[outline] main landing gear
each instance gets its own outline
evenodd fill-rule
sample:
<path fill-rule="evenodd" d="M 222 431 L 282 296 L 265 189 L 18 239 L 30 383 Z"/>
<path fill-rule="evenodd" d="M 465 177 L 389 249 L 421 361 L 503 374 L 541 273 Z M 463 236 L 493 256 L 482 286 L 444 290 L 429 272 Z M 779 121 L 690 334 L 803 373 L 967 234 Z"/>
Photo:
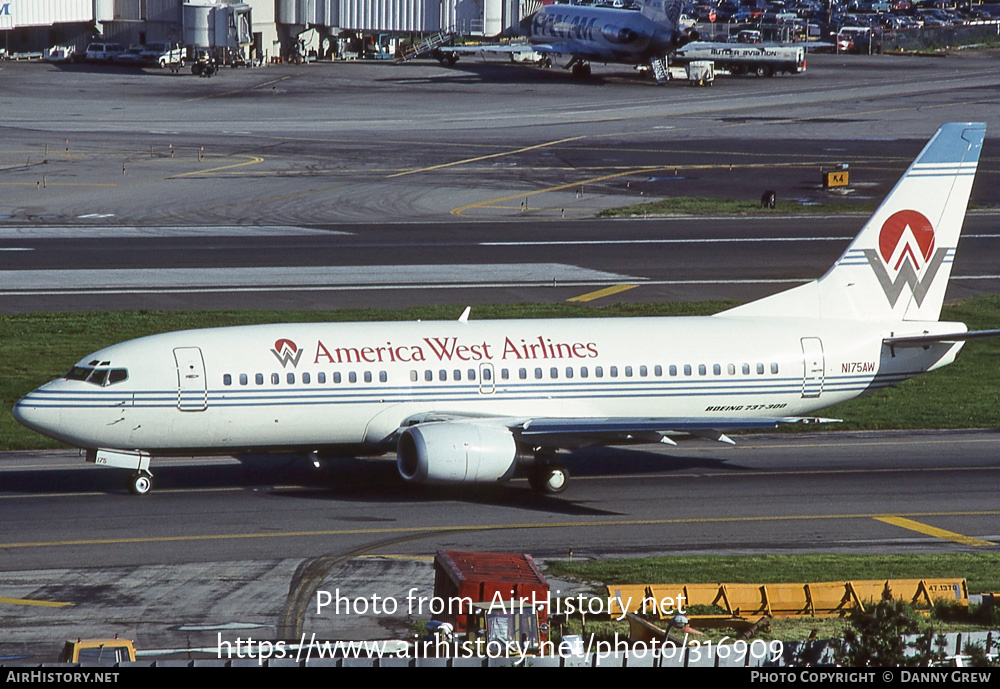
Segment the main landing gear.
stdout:
<path fill-rule="evenodd" d="M 570 69 L 574 77 L 579 78 L 587 78 L 591 76 L 591 64 L 574 56 L 564 67 L 564 69 Z"/>
<path fill-rule="evenodd" d="M 569 481 L 569 472 L 565 466 L 556 462 L 548 461 L 542 461 L 532 467 L 529 477 L 529 484 L 535 492 L 552 495 L 562 493 L 566 488 Z"/>

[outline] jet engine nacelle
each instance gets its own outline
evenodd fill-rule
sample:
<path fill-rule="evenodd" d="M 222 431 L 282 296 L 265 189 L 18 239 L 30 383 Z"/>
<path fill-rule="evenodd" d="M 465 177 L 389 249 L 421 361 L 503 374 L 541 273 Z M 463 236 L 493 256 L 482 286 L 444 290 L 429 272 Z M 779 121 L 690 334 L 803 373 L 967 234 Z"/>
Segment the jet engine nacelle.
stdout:
<path fill-rule="evenodd" d="M 602 36 L 609 42 L 615 44 L 627 44 L 635 41 L 638 36 L 636 32 L 627 28 L 623 28 L 611 25 L 606 25 L 601 30 Z"/>
<path fill-rule="evenodd" d="M 397 445 L 397 467 L 404 481 L 416 483 L 466 483 L 504 481 L 513 475 L 519 456 L 519 449 L 511 433 L 506 429 L 464 422 L 440 422 L 415 425 L 402 432 Z"/>

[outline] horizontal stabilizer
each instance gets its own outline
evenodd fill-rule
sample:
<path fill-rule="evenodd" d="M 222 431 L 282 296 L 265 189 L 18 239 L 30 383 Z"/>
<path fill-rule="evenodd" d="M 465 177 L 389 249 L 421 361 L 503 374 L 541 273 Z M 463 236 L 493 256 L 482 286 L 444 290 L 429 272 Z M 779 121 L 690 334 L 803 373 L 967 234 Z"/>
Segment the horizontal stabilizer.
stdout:
<path fill-rule="evenodd" d="M 939 343 L 952 343 L 962 341 L 1000 337 L 1000 329 L 990 329 L 992 330 L 970 331 L 939 334 L 928 334 L 908 336 L 891 337 L 882 339 L 884 344 L 891 347 L 921 347 Z"/>

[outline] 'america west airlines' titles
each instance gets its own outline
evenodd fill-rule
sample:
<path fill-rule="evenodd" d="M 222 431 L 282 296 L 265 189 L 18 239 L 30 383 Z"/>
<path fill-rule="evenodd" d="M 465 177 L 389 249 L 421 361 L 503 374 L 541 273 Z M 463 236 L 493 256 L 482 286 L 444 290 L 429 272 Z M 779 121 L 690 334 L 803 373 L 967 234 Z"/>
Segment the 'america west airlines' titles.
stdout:
<path fill-rule="evenodd" d="M 426 337 L 413 344 L 398 344 L 388 341 L 380 345 L 356 346 L 344 346 L 320 339 L 316 341 L 312 364 L 356 364 L 440 362 L 475 362 L 591 359 L 599 357 L 598 345 L 593 342 L 575 342 L 557 341 L 542 335 L 529 339 L 506 336 L 502 342 L 466 341 L 459 337 Z M 283 366 L 297 367 L 303 351 L 290 339 L 279 339 L 271 352 Z"/>

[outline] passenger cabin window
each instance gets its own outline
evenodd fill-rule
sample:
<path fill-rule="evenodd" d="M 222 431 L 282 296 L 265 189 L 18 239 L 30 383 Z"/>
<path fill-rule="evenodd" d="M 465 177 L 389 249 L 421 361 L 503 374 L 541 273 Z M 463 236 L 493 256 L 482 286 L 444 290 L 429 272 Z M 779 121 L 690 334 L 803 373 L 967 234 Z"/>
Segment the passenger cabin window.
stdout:
<path fill-rule="evenodd" d="M 255 383 L 258 385 L 263 385 L 264 381 L 264 377 L 262 373 L 259 373 L 255 374 Z"/>
<path fill-rule="evenodd" d="M 226 386 L 231 386 L 232 384 L 232 376 L 229 374 L 224 374 L 223 377 L 223 384 Z"/>

